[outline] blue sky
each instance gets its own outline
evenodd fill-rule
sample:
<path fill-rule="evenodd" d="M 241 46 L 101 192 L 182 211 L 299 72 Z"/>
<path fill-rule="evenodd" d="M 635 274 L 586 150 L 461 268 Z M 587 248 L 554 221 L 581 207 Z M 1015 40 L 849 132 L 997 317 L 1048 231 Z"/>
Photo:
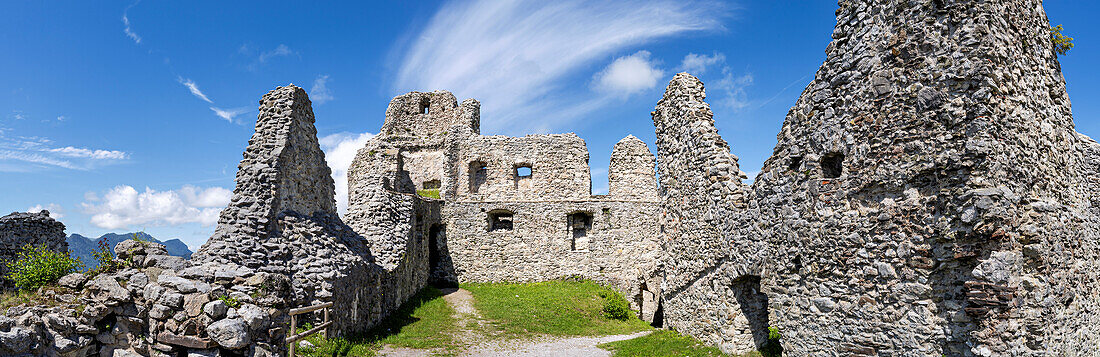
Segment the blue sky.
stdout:
<path fill-rule="evenodd" d="M 488 0 L 441 2 L 174 2 L 149 0 L 140 2 L 3 2 L 0 6 L 0 196 L 0 213 L 47 208 L 67 224 L 67 232 L 87 235 L 142 230 L 162 239 L 180 238 L 196 249 L 212 232 L 217 215 L 231 194 L 236 167 L 253 129 L 259 97 L 276 86 L 293 83 L 311 91 L 321 141 L 338 182 L 356 149 L 381 127 L 389 98 L 407 91 L 445 89 L 482 102 L 482 134 L 576 133 L 588 142 L 595 193 L 607 192 L 606 170 L 612 145 L 630 133 L 653 145 L 654 135 L 650 114 L 672 74 L 686 69 L 704 80 L 719 129 L 746 172 L 754 174 L 771 152 L 784 116 L 821 63 L 834 25 L 835 1 L 740 1 L 736 2 L 646 1 L 537 1 L 517 3 Z M 1100 62 L 1100 30 L 1093 18 L 1100 10 L 1096 2 L 1052 1 L 1045 6 L 1053 24 L 1063 24 L 1078 46 L 1061 59 L 1079 132 L 1100 138 L 1097 97 L 1100 81 L 1093 65 Z"/>

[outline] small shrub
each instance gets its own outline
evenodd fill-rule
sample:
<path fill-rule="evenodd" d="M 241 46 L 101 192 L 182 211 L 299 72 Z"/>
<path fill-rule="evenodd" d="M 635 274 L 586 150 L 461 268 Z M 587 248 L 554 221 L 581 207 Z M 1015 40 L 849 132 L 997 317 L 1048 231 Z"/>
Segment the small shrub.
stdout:
<path fill-rule="evenodd" d="M 768 327 L 768 338 L 760 348 L 760 353 L 765 357 L 778 357 L 782 355 L 782 348 L 779 341 L 781 337 L 779 330 L 775 327 Z"/>
<path fill-rule="evenodd" d="M 220 300 L 224 302 L 228 307 L 233 308 L 237 308 L 241 306 L 241 302 L 235 298 L 231 297 L 227 295 L 223 295 L 218 298 L 218 300 Z"/>
<path fill-rule="evenodd" d="M 609 290 L 605 290 L 598 293 L 604 300 L 602 311 L 605 317 L 616 320 L 625 321 L 629 319 L 632 315 L 632 312 L 629 307 L 629 304 L 622 295 L 614 291 Z"/>
<path fill-rule="evenodd" d="M 79 271 L 83 266 L 79 260 L 72 258 L 68 252 L 63 253 L 47 249 L 44 245 L 40 246 L 25 245 L 15 261 L 7 263 L 8 273 L 6 277 L 12 280 L 20 290 L 33 290 L 43 286 L 54 284 L 62 277 L 68 274 Z"/>
<path fill-rule="evenodd" d="M 1073 38 L 1062 35 L 1063 28 L 1062 24 L 1049 29 L 1055 52 L 1059 55 L 1066 55 L 1068 51 L 1074 47 Z"/>
<path fill-rule="evenodd" d="M 123 262 L 115 259 L 115 255 L 109 246 L 106 236 L 98 241 L 97 248 L 93 250 L 92 254 L 97 262 L 97 266 L 89 270 L 85 273 L 90 276 L 96 276 L 103 273 L 109 273 L 114 272 L 132 264 L 132 262 Z"/>

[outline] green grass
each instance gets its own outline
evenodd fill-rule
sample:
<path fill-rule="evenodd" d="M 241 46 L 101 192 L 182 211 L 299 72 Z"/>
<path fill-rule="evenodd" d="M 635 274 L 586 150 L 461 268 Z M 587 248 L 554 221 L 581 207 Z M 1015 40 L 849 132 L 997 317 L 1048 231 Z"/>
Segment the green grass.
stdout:
<path fill-rule="evenodd" d="M 438 289 L 427 287 L 414 296 L 389 318 L 377 327 L 363 335 L 345 338 L 322 339 L 318 334 L 306 339 L 316 347 L 312 349 L 300 348 L 302 354 L 308 356 L 374 356 L 382 346 L 387 344 L 402 347 L 421 349 L 442 349 L 446 351 L 452 351 L 458 348 L 453 336 L 457 329 L 453 315 L 454 311 L 442 298 L 442 294 Z"/>
<path fill-rule="evenodd" d="M 440 199 L 440 190 L 438 189 L 428 189 L 424 190 L 418 190 L 416 191 L 419 196 L 437 199 Z"/>
<path fill-rule="evenodd" d="M 705 356 L 728 356 L 715 347 L 705 345 L 691 337 L 682 335 L 674 331 L 666 330 L 659 330 L 648 335 L 633 339 L 602 344 L 599 347 L 613 352 L 613 356 L 636 356 L 659 357 L 667 356 L 672 357 L 688 356 L 692 357 Z M 746 357 L 761 356 L 754 351 L 753 353 L 742 355 Z"/>
<path fill-rule="evenodd" d="M 534 335 L 573 336 L 591 336 L 629 333 L 652 329 L 649 325 L 632 314 L 628 319 L 620 321 L 606 317 L 603 311 L 605 300 L 600 294 L 618 294 L 590 281 L 549 281 L 537 283 L 516 284 L 512 283 L 470 283 L 461 286 L 473 294 L 475 307 L 485 319 L 505 337 L 519 338 Z"/>

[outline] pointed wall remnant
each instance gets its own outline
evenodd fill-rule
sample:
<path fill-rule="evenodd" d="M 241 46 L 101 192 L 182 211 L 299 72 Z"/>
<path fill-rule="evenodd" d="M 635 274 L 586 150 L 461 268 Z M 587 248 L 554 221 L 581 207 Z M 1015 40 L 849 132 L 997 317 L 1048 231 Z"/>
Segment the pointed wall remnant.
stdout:
<path fill-rule="evenodd" d="M 1075 132 L 1064 82 L 1049 40 L 1049 23 L 1039 0 L 987 1 L 841 2 L 826 60 L 786 117 L 774 151 L 739 205 L 735 190 L 722 190 L 723 171 L 709 162 L 726 154 L 710 123 L 700 90 L 680 74 L 672 81 L 654 116 L 668 232 L 665 309 L 666 325 L 738 353 L 752 348 L 744 336 L 758 335 L 748 316 L 740 316 L 733 282 L 759 275 L 761 292 L 767 296 L 768 324 L 780 330 L 784 352 L 795 355 L 953 355 L 1006 356 L 1056 354 L 1089 355 L 1100 353 L 1100 296 L 1100 222 L 1096 206 L 1096 143 Z"/>
<path fill-rule="evenodd" d="M 608 171 L 609 183 L 609 195 L 616 198 L 657 200 L 657 181 L 655 175 L 655 157 L 649 150 L 648 146 L 642 141 L 633 135 L 629 135 L 621 140 L 614 146 Z"/>

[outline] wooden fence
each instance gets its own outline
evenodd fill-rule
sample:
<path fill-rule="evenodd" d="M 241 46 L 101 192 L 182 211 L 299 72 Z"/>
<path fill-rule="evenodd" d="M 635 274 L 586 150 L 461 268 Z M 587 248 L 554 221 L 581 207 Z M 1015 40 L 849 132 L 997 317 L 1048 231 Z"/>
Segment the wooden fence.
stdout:
<path fill-rule="evenodd" d="M 331 302 L 311 306 L 292 309 L 287 313 L 291 318 L 291 323 L 289 333 L 285 341 L 288 343 L 288 357 L 294 357 L 298 341 L 317 333 L 320 332 L 323 338 L 327 338 L 327 328 L 332 325 L 333 321 L 331 321 L 329 311 L 334 304 Z M 321 324 L 311 329 L 300 334 L 297 334 L 297 315 L 316 311 L 323 309 L 323 319 Z"/>

